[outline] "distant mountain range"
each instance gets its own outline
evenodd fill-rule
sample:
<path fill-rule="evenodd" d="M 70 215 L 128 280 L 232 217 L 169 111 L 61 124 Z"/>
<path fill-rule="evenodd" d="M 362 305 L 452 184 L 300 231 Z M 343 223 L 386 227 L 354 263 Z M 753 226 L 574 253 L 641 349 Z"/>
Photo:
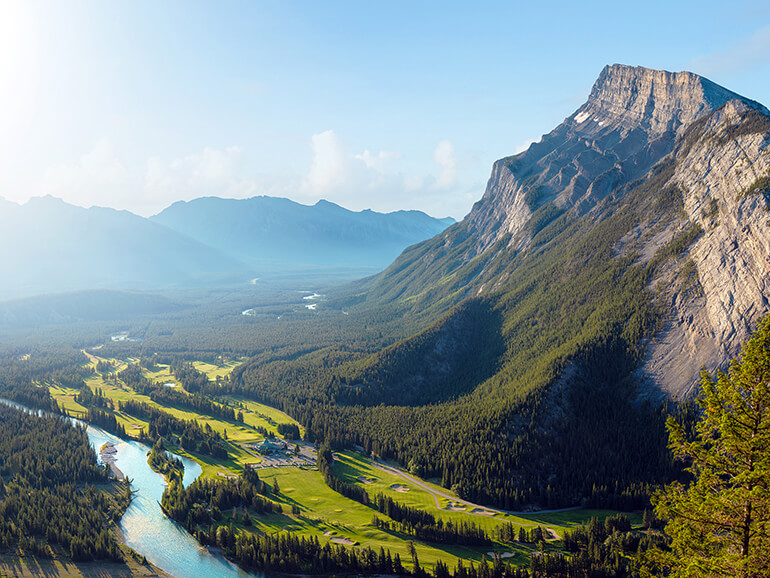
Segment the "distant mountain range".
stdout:
<path fill-rule="evenodd" d="M 407 246 L 435 235 L 454 221 L 435 219 L 414 210 L 383 214 L 370 211 L 352 212 L 324 200 L 311 207 L 284 199 L 261 197 L 241 201 L 213 198 L 175 204 L 149 220 L 126 211 L 95 207 L 86 210 L 49 196 L 32 199 L 22 206 L 0 198 L 0 253 L 4 274 L 0 286 L 0 299 L 87 289 L 156 289 L 243 283 L 266 272 L 322 270 L 345 268 L 352 274 L 372 274 L 385 267 Z"/>
<path fill-rule="evenodd" d="M 261 196 L 248 199 L 238 200 L 209 197 L 175 203 L 150 220 L 219 250 L 255 267 L 272 270 L 339 267 L 364 268 L 379 271 L 393 261 L 407 246 L 434 236 L 455 222 L 452 218 L 436 219 L 418 211 L 400 211 L 384 214 L 368 210 L 353 212 L 323 199 L 310 207 L 287 199 Z"/>

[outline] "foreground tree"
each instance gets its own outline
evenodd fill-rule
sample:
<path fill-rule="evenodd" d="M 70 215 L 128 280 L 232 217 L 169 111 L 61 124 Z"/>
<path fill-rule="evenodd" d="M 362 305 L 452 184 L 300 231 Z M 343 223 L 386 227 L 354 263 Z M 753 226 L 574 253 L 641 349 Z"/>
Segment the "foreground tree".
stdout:
<path fill-rule="evenodd" d="M 684 460 L 693 479 L 689 486 L 676 482 L 654 495 L 655 515 L 667 521 L 665 532 L 671 539 L 669 552 L 656 552 L 654 571 L 679 577 L 726 576 L 754 577 L 770 576 L 770 314 L 761 321 L 756 332 L 743 348 L 740 357 L 732 361 L 728 375 L 718 371 L 715 380 L 706 370 L 702 374 L 702 391 L 698 399 L 702 413 L 693 433 L 669 417 L 667 425 L 670 436 L 669 446 L 677 458 Z"/>

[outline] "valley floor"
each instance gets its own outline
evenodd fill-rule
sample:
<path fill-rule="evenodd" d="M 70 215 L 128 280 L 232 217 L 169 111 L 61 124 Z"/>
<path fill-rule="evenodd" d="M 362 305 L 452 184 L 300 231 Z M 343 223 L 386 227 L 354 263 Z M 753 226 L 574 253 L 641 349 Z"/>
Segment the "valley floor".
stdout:
<path fill-rule="evenodd" d="M 360 486 L 372 497 L 381 494 L 401 504 L 427 512 L 444 522 L 471 523 L 484 530 L 492 540 L 490 545 L 475 547 L 418 542 L 413 535 L 374 527 L 373 516 L 384 517 L 379 512 L 330 489 L 315 465 L 315 451 L 310 443 L 299 442 L 302 462 L 286 468 L 293 458 L 279 453 L 280 467 L 275 467 L 276 457 L 261 456 L 253 448 L 265 438 L 257 429 L 277 434 L 277 424 L 296 423 L 289 416 L 273 408 L 243 398 L 227 397 L 223 401 L 244 413 L 243 423 L 202 414 L 182 408 L 163 406 L 138 393 L 117 378 L 117 373 L 135 360 L 102 359 L 91 353 L 88 358 L 94 366 L 101 361 L 111 364 L 114 369 L 105 375 L 97 373 L 87 380 L 88 385 L 115 403 L 131 399 L 152 405 L 176 417 L 209 425 L 215 431 L 227 437 L 228 460 L 220 460 L 171 447 L 174 451 L 201 464 L 203 478 L 218 480 L 239 476 L 247 465 L 256 467 L 260 478 L 271 487 L 277 486 L 280 491 L 269 498 L 282 506 L 283 513 L 263 515 L 250 512 L 250 525 L 243 525 L 243 512 L 223 511 L 218 525 L 230 525 L 239 532 L 257 532 L 272 535 L 282 532 L 332 543 L 389 550 L 406 562 L 410 560 L 409 542 L 414 540 L 421 565 L 430 571 L 440 559 L 454 569 L 459 559 L 478 565 L 485 557 L 489 562 L 498 553 L 515 566 L 528 566 L 531 555 L 539 551 L 559 551 L 564 530 L 588 523 L 593 516 L 603 519 L 617 512 L 606 510 L 567 509 L 535 512 L 509 512 L 485 507 L 459 498 L 449 490 L 408 473 L 396 466 L 353 450 L 337 452 L 333 463 L 334 475 L 348 483 Z M 529 531 L 542 527 L 545 542 L 540 544 L 500 540 L 500 529 L 509 525 Z M 62 409 L 75 416 L 84 416 L 87 409 L 75 401 L 76 390 L 51 385 L 50 390 Z M 147 430 L 147 422 L 123 412 L 116 412 L 117 419 L 130 437 Z M 166 365 L 143 371 L 148 379 L 181 387 Z M 52 564 L 48 572 L 60 575 L 107 575 L 84 573 L 90 566 Z M 229 372 L 234 364 L 219 366 L 197 363 L 195 368 L 207 374 L 212 382 Z M 12 574 L 35 575 L 35 567 L 19 562 L 20 567 L 3 569 Z M 632 523 L 641 524 L 641 515 L 630 515 Z M 296 442 L 288 441 L 288 449 L 293 453 Z M 130 572 L 145 571 L 135 567 Z"/>

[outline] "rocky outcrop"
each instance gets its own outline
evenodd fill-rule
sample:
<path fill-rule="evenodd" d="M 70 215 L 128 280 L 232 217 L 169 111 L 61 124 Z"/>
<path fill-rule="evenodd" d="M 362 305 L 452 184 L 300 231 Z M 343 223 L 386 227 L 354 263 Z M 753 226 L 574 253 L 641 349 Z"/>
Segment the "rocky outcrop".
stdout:
<path fill-rule="evenodd" d="M 740 100 L 732 100 L 708 118 L 682 147 L 687 154 L 680 155 L 672 182 L 678 184 L 683 191 L 684 211 L 689 221 L 700 224 L 705 232 L 690 249 L 689 255 L 696 267 L 700 291 L 689 299 L 680 292 L 670 294 L 664 329 L 649 344 L 644 369 L 664 391 L 675 397 L 685 396 L 697 382 L 699 371 L 703 366 L 711 371 L 736 355 L 763 313 L 767 312 L 770 295 L 770 216 L 765 196 L 754 185 L 770 174 L 770 140 L 764 131 L 734 136 L 729 134 L 748 122 L 765 122 L 770 130 L 770 119 L 764 112 Z"/>
<path fill-rule="evenodd" d="M 517 249 L 525 249 L 531 237 L 526 226 L 534 212 L 548 203 L 583 214 L 597 209 L 603 199 L 643 176 L 671 154 L 677 166 L 668 186 L 677 185 L 683 192 L 684 210 L 681 223 L 645 223 L 636 234 L 645 239 L 634 245 L 646 262 L 687 223 L 701 223 L 704 233 L 680 262 L 654 281 L 666 287 L 660 331 L 646 343 L 646 356 L 640 372 L 660 391 L 674 397 L 684 397 L 696 386 L 702 366 L 712 370 L 736 355 L 762 313 L 767 312 L 770 295 L 770 217 L 762 194 L 747 194 L 756 181 L 770 174 L 770 151 L 766 132 L 745 125 L 768 123 L 768 111 L 762 106 L 690 72 L 673 73 L 620 65 L 606 66 L 597 80 L 586 103 L 552 132 L 521 154 L 496 161 L 484 196 L 475 206 L 464 224 L 477 235 L 477 252 L 482 253 L 507 234 Z M 682 270 L 691 258 L 695 268 L 695 289 L 682 281 Z"/>

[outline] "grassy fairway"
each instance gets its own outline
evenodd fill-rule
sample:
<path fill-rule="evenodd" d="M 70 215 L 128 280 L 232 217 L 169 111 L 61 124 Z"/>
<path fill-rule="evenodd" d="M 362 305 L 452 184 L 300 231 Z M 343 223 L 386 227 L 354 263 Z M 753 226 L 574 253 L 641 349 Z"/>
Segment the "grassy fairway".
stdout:
<path fill-rule="evenodd" d="M 197 361 L 193 362 L 193 366 L 199 371 L 206 374 L 211 382 L 215 382 L 218 376 L 219 377 L 223 378 L 229 374 L 234 368 L 240 364 L 243 360 L 233 360 L 219 366 L 204 362 Z"/>
<path fill-rule="evenodd" d="M 322 543 L 333 538 L 347 539 L 362 546 L 368 546 L 378 551 L 380 547 L 391 550 L 392 554 L 399 554 L 405 566 L 410 567 L 407 541 L 412 538 L 405 534 L 381 531 L 372 525 L 373 515 L 384 517 L 373 509 L 346 498 L 327 487 L 319 472 L 294 468 L 260 469 L 260 477 L 271 484 L 277 479 L 281 494 L 275 499 L 283 505 L 284 515 L 252 516 L 253 527 L 270 534 L 281 531 L 288 531 L 309 537 L 316 536 Z M 530 549 L 524 546 L 498 545 L 482 548 L 441 545 L 415 542 L 421 566 L 432 569 L 436 561 L 440 559 L 454 567 L 458 559 L 480 561 L 490 551 L 507 551 L 516 553 L 509 561 L 519 564 L 527 563 Z M 300 515 L 290 515 L 292 504 L 300 508 Z M 229 512 L 224 520 L 227 524 L 232 518 Z M 239 526 L 244 531 L 250 530 Z"/>
<path fill-rule="evenodd" d="M 198 413 L 186 408 L 163 406 L 155 402 L 148 396 L 139 393 L 122 383 L 116 376 L 131 360 L 104 359 L 89 354 L 90 364 L 95 368 L 98 361 L 108 361 L 114 369 L 104 374 L 94 373 L 84 381 L 93 390 L 100 390 L 103 395 L 115 403 L 116 409 L 120 401 L 134 400 L 156 407 L 177 418 L 196 421 L 202 426 L 207 424 L 215 431 L 227 439 L 228 460 L 220 461 L 197 454 L 191 454 L 180 449 L 178 453 L 185 455 L 200 463 L 205 477 L 217 478 L 220 474 L 239 475 L 246 463 L 257 463 L 261 460 L 243 449 L 242 444 L 251 444 L 261 441 L 265 437 L 256 430 L 261 427 L 276 434 L 278 423 L 297 423 L 287 415 L 275 409 L 258 403 L 237 398 L 228 398 L 227 403 L 237 411 L 242 410 L 244 415 L 244 423 Z M 73 400 L 78 390 L 53 385 L 49 390 L 62 409 L 75 416 L 85 416 L 86 409 Z M 126 430 L 127 434 L 137 436 L 143 431 L 147 432 L 147 422 L 124 412 L 114 411 L 118 421 Z M 162 383 L 177 383 L 168 365 L 158 365 L 151 371 L 143 370 L 144 376 L 149 380 Z M 237 363 L 233 362 L 220 368 L 204 363 L 205 369 L 229 372 Z"/>
<path fill-rule="evenodd" d="M 400 555 L 404 566 L 411 568 L 407 543 L 413 536 L 377 529 L 373 524 L 373 516 L 386 517 L 373 509 L 347 498 L 328 488 L 318 470 L 293 467 L 259 469 L 259 476 L 271 485 L 276 480 L 281 492 L 272 498 L 283 506 L 283 513 L 259 516 L 252 513 L 252 529 L 235 523 L 242 531 L 290 532 L 307 537 L 317 537 L 322 543 L 328 540 L 346 540 L 378 551 L 382 547 Z M 528 529 L 540 526 L 552 530 L 555 535 L 562 537 L 565 529 L 585 523 L 593 516 L 604 518 L 616 512 L 601 510 L 573 510 L 549 513 L 515 514 L 494 511 L 460 503 L 449 490 L 428 482 L 401 477 L 398 472 L 382 467 L 360 452 L 345 451 L 336 453 L 333 467 L 336 475 L 349 483 L 361 485 L 372 497 L 381 493 L 403 504 L 425 511 L 446 522 L 470 522 L 484 529 L 492 540 L 499 526 L 510 523 Z M 85 381 L 115 403 L 131 399 L 149 404 L 175 417 L 207 425 L 228 439 L 228 460 L 219 460 L 187 452 L 181 448 L 171 447 L 172 451 L 195 460 L 202 466 L 202 477 L 217 479 L 223 475 L 239 475 L 246 464 L 260 463 L 260 459 L 247 452 L 242 446 L 263 440 L 257 428 L 276 433 L 278 423 L 297 423 L 287 415 L 273 408 L 239 397 L 226 396 L 221 401 L 244 414 L 244 423 L 201 414 L 184 408 L 162 406 L 122 383 L 115 375 L 130 362 L 110 359 L 113 370 L 104 374 L 95 373 Z M 478 564 L 484 556 L 491 562 L 490 552 L 513 553 L 506 561 L 518 565 L 526 565 L 536 545 L 494 543 L 489 546 L 475 548 L 422 543 L 415 541 L 421 565 L 430 570 L 440 558 L 453 569 L 460 558 Z M 51 392 L 62 408 L 72 414 L 81 415 L 86 410 L 73 400 L 77 390 L 61 387 L 51 387 Z M 162 383 L 177 383 L 168 366 L 160 365 L 143 373 L 149 380 Z M 147 429 L 147 422 L 117 411 L 117 417 L 129 435 Z M 220 367 L 196 361 L 195 366 L 213 381 L 229 372 L 236 362 Z M 561 541 L 549 540 L 546 551 L 556 551 Z M 223 524 L 232 523 L 232 512 L 224 512 Z M 95 367 L 100 358 L 89 354 L 91 364 Z M 630 516 L 632 523 L 640 523 L 640 516 Z"/>

